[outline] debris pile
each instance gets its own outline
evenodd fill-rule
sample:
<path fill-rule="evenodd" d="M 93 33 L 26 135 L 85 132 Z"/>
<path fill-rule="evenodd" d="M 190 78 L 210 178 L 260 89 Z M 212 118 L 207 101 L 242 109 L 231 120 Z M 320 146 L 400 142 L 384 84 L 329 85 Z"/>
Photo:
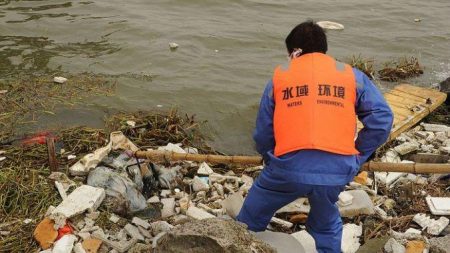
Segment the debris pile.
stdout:
<path fill-rule="evenodd" d="M 155 122 L 136 120 L 140 118 L 148 120 L 151 116 L 129 117 L 114 122 L 122 132 L 111 132 L 107 141 L 104 133 L 90 132 L 94 144 L 88 148 L 80 146 L 75 140 L 64 142 L 60 165 L 67 166 L 67 174 L 59 171 L 35 174 L 29 170 L 18 176 L 27 179 L 26 183 L 35 185 L 47 193 L 48 201 L 39 202 L 41 195 L 36 197 L 40 209 L 29 216 L 32 220 L 13 220 L 0 218 L 0 241 L 11 251 L 22 251 L 10 245 L 17 228 L 33 230 L 34 241 L 42 252 L 155 252 L 207 252 L 289 252 L 286 245 L 300 252 L 315 252 L 314 239 L 305 231 L 310 207 L 307 198 L 300 198 L 278 210 L 268 226 L 269 232 L 253 234 L 247 231 L 243 225 L 233 220 L 239 212 L 251 186 L 263 167 L 229 167 L 185 161 L 175 162 L 168 161 L 157 163 L 134 157 L 129 151 L 145 148 L 185 153 L 209 152 L 207 147 L 192 145 L 183 135 L 184 131 L 180 124 L 167 124 L 179 120 L 165 121 L 158 134 L 167 131 L 174 140 L 177 135 L 180 143 L 155 140 Z M 448 215 L 450 211 L 449 175 L 416 175 L 404 173 L 373 173 L 361 172 L 339 196 L 338 206 L 344 222 L 341 252 L 348 253 L 362 252 L 368 246 L 374 252 L 420 252 L 446 252 L 450 231 Z M 433 162 L 448 163 L 449 127 L 445 125 L 423 124 L 398 137 L 390 148 L 379 154 L 379 160 L 389 162 Z M 3 200 L 9 217 L 16 207 L 11 204 L 11 200 L 17 202 L 24 193 L 10 191 Z M 0 173 L 0 189 L 26 189 L 12 184 L 12 178 L 1 179 L 6 173 Z M 2 154 L 8 158 L 2 164 L 11 167 L 12 152 L 20 152 L 14 149 L 8 149 Z M 45 157 L 45 149 L 33 157 Z M 6 168 L 3 172 L 16 173 L 13 169 Z M 36 251 L 36 247 L 27 245 L 29 251 Z M 138 135 L 151 139 L 152 143 L 147 142 Z M 77 159 L 68 159 L 68 155 L 75 155 Z M 41 182 L 52 182 L 48 186 Z"/>

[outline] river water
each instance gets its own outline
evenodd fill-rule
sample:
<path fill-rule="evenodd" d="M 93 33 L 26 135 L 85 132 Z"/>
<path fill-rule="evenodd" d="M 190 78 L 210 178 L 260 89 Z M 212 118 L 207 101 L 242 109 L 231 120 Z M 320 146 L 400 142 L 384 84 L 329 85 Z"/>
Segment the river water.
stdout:
<path fill-rule="evenodd" d="M 340 59 L 359 54 L 375 58 L 376 64 L 401 56 L 416 56 L 425 67 L 425 75 L 407 81 L 424 86 L 440 81 L 450 75 L 450 0 L 421 1 L 417 0 L 381 0 L 377 1 L 361 0 L 333 0 L 311 1 L 275 0 L 151 0 L 35 1 L 0 1 L 0 78 L 14 78 L 19 73 L 64 71 L 75 74 L 85 72 L 110 75 L 118 80 L 117 96 L 94 98 L 89 104 L 72 109 L 62 109 L 40 126 L 49 127 L 56 125 L 79 125 L 102 126 L 102 120 L 106 112 L 118 110 L 157 110 L 178 107 L 180 111 L 197 115 L 198 119 L 207 120 L 215 137 L 213 147 L 231 154 L 254 153 L 251 135 L 261 93 L 275 66 L 287 62 L 283 39 L 295 25 L 307 19 L 336 21 L 345 25 L 344 31 L 328 31 L 329 53 Z M 169 48 L 170 41 L 179 44 L 179 48 L 173 52 Z"/>

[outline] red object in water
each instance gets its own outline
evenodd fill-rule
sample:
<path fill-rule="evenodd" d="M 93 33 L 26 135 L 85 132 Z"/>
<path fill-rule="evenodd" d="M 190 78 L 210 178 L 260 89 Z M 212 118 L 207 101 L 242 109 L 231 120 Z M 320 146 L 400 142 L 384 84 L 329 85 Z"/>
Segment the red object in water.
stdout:
<path fill-rule="evenodd" d="M 56 239 L 57 240 L 58 240 L 64 236 L 64 235 L 73 234 L 74 231 L 72 227 L 68 224 L 66 224 L 66 225 L 59 229 L 58 231 L 58 235 Z"/>
<path fill-rule="evenodd" d="M 21 145 L 26 146 L 36 144 L 46 144 L 46 138 L 48 137 L 52 137 L 53 135 L 52 133 L 47 131 L 42 131 L 44 132 L 40 132 L 25 138 L 24 139 L 20 141 Z"/>

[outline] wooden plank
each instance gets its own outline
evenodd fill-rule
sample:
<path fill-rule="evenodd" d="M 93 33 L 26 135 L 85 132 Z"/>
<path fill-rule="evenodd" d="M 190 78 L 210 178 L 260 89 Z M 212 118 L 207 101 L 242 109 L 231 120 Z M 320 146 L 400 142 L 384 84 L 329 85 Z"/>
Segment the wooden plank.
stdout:
<path fill-rule="evenodd" d="M 432 89 L 415 86 L 408 84 L 399 84 L 390 91 L 385 93 L 384 96 L 394 114 L 394 124 L 388 142 L 399 136 L 403 132 L 408 130 L 441 105 L 446 99 L 446 93 L 440 92 Z M 358 121 L 357 127 L 359 131 L 363 127 L 362 123 Z"/>
<path fill-rule="evenodd" d="M 413 100 L 414 101 L 416 110 L 411 110 L 409 116 L 405 119 L 400 122 L 397 122 L 393 128 L 389 137 L 389 141 L 394 139 L 398 136 L 403 132 L 409 129 L 419 122 L 438 107 L 444 102 L 446 98 L 446 94 L 432 89 L 424 88 L 411 85 L 407 84 L 402 84 L 397 86 L 392 90 L 386 93 L 385 96 L 395 96 L 402 97 L 404 102 L 409 101 L 409 106 Z M 406 111 L 402 111 L 401 110 L 402 114 Z M 395 116 L 395 110 L 394 113 Z"/>

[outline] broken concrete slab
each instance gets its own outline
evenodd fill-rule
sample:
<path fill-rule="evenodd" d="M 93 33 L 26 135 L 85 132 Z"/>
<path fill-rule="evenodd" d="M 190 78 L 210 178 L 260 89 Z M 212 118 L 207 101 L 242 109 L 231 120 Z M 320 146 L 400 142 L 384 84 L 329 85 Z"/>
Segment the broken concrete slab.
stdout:
<path fill-rule="evenodd" d="M 62 217 L 69 218 L 82 213 L 88 210 L 95 211 L 101 204 L 105 197 L 105 190 L 102 188 L 98 188 L 87 185 L 82 185 L 74 190 L 65 200 L 52 211 L 50 218 L 58 216 Z"/>
<path fill-rule="evenodd" d="M 306 253 L 317 253 L 315 241 L 313 237 L 305 230 L 304 230 L 294 233 L 291 234 L 295 239 L 301 243 Z"/>
<path fill-rule="evenodd" d="M 116 242 L 109 240 L 108 239 L 104 234 L 98 231 L 95 231 L 92 235 L 93 237 L 103 241 L 103 243 L 104 243 L 110 247 L 111 247 L 121 253 L 123 253 L 127 251 L 138 242 L 138 239 L 134 238 L 131 239 L 131 240 L 124 242 Z"/>
<path fill-rule="evenodd" d="M 353 200 L 351 205 L 340 207 L 339 208 L 340 213 L 342 217 L 352 217 L 363 214 L 369 215 L 374 214 L 374 207 L 372 202 L 368 194 L 363 190 L 351 190 L 346 192 L 350 194 L 353 196 Z"/>
<path fill-rule="evenodd" d="M 432 214 L 437 215 L 450 215 L 450 197 L 434 197 L 428 196 L 425 198 L 428 205 Z"/>
<path fill-rule="evenodd" d="M 384 247 L 385 252 L 388 253 L 405 253 L 406 249 L 405 247 L 396 240 L 394 238 L 390 238 L 387 242 Z"/>
<path fill-rule="evenodd" d="M 147 238 L 151 239 L 152 237 L 151 233 L 147 230 L 140 226 L 137 226 L 140 233 L 146 238 Z"/>
<path fill-rule="evenodd" d="M 146 221 L 138 217 L 133 217 L 132 222 L 134 224 L 138 226 L 140 226 L 146 229 L 150 228 L 150 224 Z"/>
<path fill-rule="evenodd" d="M 423 229 L 427 229 L 427 232 L 432 235 L 439 235 L 449 224 L 449 219 L 445 217 L 441 217 L 437 220 L 431 218 L 425 214 L 421 213 L 418 214 L 417 214 L 413 217 L 413 221 L 420 225 Z"/>
<path fill-rule="evenodd" d="M 444 132 L 448 131 L 450 127 L 447 126 L 442 124 L 435 124 L 421 123 L 420 125 L 424 127 L 425 131 L 438 132 Z"/>
<path fill-rule="evenodd" d="M 401 158 L 400 158 L 398 153 L 393 149 L 389 149 L 381 159 L 382 162 L 397 163 L 401 162 Z"/>
<path fill-rule="evenodd" d="M 421 231 L 413 228 L 410 228 L 403 233 L 402 233 L 394 231 L 391 231 L 391 235 L 394 236 L 392 237 L 398 240 L 415 240 L 422 239 Z"/>
<path fill-rule="evenodd" d="M 38 242 L 42 249 L 48 249 L 52 246 L 56 239 L 58 235 L 58 231 L 54 228 L 54 221 L 48 218 L 44 218 L 37 226 L 34 231 L 33 235 L 36 241 L 38 241 Z"/>
<path fill-rule="evenodd" d="M 244 199 L 241 193 L 237 192 L 230 195 L 224 200 L 221 203 L 223 210 L 224 208 L 226 212 L 231 218 L 235 219 L 239 213 L 243 205 L 244 201 Z"/>
<path fill-rule="evenodd" d="M 355 253 L 359 248 L 360 247 L 359 238 L 362 234 L 362 226 L 354 224 L 345 224 L 343 227 L 341 246 L 341 249 L 342 253 Z"/>
<path fill-rule="evenodd" d="M 139 240 L 144 241 L 145 239 L 142 235 L 137 227 L 130 224 L 126 224 L 124 228 L 128 235 Z"/>
<path fill-rule="evenodd" d="M 163 232 L 167 232 L 171 230 L 174 226 L 165 221 L 155 221 L 150 224 L 153 235 L 155 236 L 160 233 Z"/>
<path fill-rule="evenodd" d="M 186 214 L 188 216 L 193 218 L 197 220 L 201 220 L 211 218 L 215 218 L 217 217 L 207 212 L 202 209 L 198 208 L 194 206 L 190 206 L 187 211 Z"/>
<path fill-rule="evenodd" d="M 401 155 L 405 155 L 417 150 L 420 148 L 420 145 L 416 143 L 410 142 L 406 142 L 404 143 L 399 145 L 395 147 L 394 148 L 394 149 L 397 153 Z"/>
<path fill-rule="evenodd" d="M 214 172 L 210 167 L 209 165 L 204 162 L 202 163 L 201 163 L 198 170 L 197 169 L 197 174 L 201 175 L 208 176 L 214 173 Z"/>
<path fill-rule="evenodd" d="M 172 216 L 175 215 L 175 207 L 176 203 L 175 202 L 175 198 L 164 198 L 166 199 L 161 199 L 161 201 L 160 201 L 163 205 L 163 207 L 161 211 L 161 217 L 163 218 L 167 218 Z"/>
<path fill-rule="evenodd" d="M 74 246 L 74 244 L 77 239 L 77 237 L 71 234 L 67 235 L 65 235 L 62 237 L 57 241 L 56 241 L 52 250 L 52 253 L 71 253 Z"/>
<path fill-rule="evenodd" d="M 387 175 L 386 180 L 386 184 L 387 186 L 391 186 L 401 177 L 402 177 L 406 175 L 406 173 L 398 172 L 389 172 Z"/>
<path fill-rule="evenodd" d="M 147 203 L 153 204 L 154 203 L 158 203 L 160 202 L 160 198 L 158 196 L 154 196 L 150 198 L 147 200 Z"/>
<path fill-rule="evenodd" d="M 311 253 L 310 251 L 306 251 L 302 245 L 300 241 L 297 240 L 292 236 L 288 234 L 284 233 L 268 231 L 259 232 L 255 233 L 255 237 L 268 244 L 273 248 L 279 253 Z"/>
<path fill-rule="evenodd" d="M 258 239 L 247 230 L 245 226 L 237 222 L 229 220 L 221 220 L 222 219 L 195 220 L 176 227 L 171 231 L 162 236 L 157 243 L 154 253 L 194 252 L 199 253 L 222 252 L 257 252 L 274 253 L 277 251 L 266 243 Z"/>
<path fill-rule="evenodd" d="M 205 191 L 209 191 L 210 187 L 205 181 L 201 178 L 197 176 L 195 176 L 192 183 L 192 190 L 193 188 L 194 192 Z"/>

